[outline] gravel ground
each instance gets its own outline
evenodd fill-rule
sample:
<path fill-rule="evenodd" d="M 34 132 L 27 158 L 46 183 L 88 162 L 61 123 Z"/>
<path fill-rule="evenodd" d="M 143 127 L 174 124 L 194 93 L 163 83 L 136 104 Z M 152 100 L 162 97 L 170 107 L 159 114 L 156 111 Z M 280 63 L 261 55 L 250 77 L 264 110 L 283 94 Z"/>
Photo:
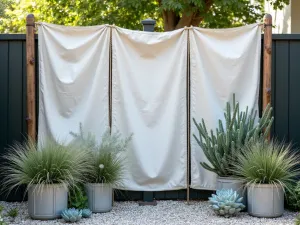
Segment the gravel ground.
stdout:
<path fill-rule="evenodd" d="M 189 206 L 183 201 L 158 201 L 157 206 L 138 206 L 137 202 L 116 202 L 112 211 L 108 213 L 97 214 L 93 214 L 91 218 L 87 219 L 83 219 L 77 224 L 102 225 L 117 225 L 121 224 L 132 225 L 150 225 L 154 224 L 161 225 L 173 225 L 186 224 L 201 225 L 218 224 L 222 225 L 237 224 L 241 225 L 248 224 L 254 225 L 259 224 L 274 224 L 278 225 L 285 224 L 294 224 L 296 213 L 286 211 L 282 217 L 273 219 L 259 218 L 251 217 L 246 213 L 242 213 L 235 217 L 229 219 L 216 216 L 209 208 L 207 202 L 203 201 L 192 201 Z M 45 224 L 66 224 L 62 219 L 49 221 L 45 221 L 31 220 L 28 215 L 27 210 L 27 203 L 14 203 L 0 202 L 5 208 L 3 215 L 8 210 L 15 207 L 19 209 L 19 216 L 13 221 L 8 222 L 8 224 L 44 225 Z M 9 219 L 6 216 L 5 220 Z"/>

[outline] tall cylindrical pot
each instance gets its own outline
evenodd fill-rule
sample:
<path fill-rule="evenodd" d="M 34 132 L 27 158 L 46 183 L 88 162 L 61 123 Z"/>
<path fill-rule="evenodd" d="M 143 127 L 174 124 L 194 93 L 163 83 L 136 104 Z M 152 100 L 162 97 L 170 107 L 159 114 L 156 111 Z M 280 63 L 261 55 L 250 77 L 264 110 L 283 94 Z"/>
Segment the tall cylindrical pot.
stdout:
<path fill-rule="evenodd" d="M 247 190 L 248 202 L 248 213 L 253 216 L 258 217 L 262 217 L 271 218 L 278 217 L 282 216 L 282 215 L 284 211 L 284 192 L 283 188 L 277 185 L 267 184 L 254 184 L 249 186 Z"/>
<path fill-rule="evenodd" d="M 45 220 L 57 219 L 57 218 L 61 217 L 61 212 L 68 207 L 68 189 L 62 185 L 56 184 L 51 185 L 47 185 L 42 188 L 38 185 L 30 185 L 28 192 L 28 211 L 29 215 L 32 219 Z"/>
<path fill-rule="evenodd" d="M 88 204 L 89 208 L 92 212 L 97 213 L 109 212 L 112 208 L 112 192 L 113 190 L 111 185 L 103 183 L 88 183 L 86 184 L 85 185 L 85 189 L 87 194 L 88 200 Z"/>
<path fill-rule="evenodd" d="M 236 178 L 230 177 L 218 177 L 217 180 L 217 190 L 226 189 L 232 189 L 232 190 L 237 192 L 241 198 L 242 196 L 243 198 L 243 202 L 242 202 L 246 207 L 247 205 L 247 194 L 246 189 L 244 185 L 244 181 L 241 180 Z"/>

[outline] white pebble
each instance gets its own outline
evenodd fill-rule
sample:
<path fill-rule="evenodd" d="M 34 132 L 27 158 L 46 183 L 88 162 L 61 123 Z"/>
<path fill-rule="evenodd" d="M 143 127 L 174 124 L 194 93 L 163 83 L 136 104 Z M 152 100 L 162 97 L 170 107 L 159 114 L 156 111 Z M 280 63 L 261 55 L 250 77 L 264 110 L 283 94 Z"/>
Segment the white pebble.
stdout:
<path fill-rule="evenodd" d="M 286 211 L 282 217 L 271 219 L 251 217 L 246 212 L 240 213 L 237 217 L 225 218 L 216 216 L 208 206 L 208 202 L 204 201 L 191 201 L 189 206 L 185 201 L 158 201 L 157 206 L 139 206 L 137 202 L 115 202 L 112 212 L 97 214 L 93 214 L 91 218 L 83 219 L 75 224 L 97 225 L 95 224 L 108 225 L 178 225 L 186 224 L 191 225 L 197 225 L 201 224 L 210 225 L 210 224 L 214 225 L 218 224 L 223 225 L 243 225 L 247 224 L 256 225 L 261 224 L 274 225 L 293 225 L 297 213 Z M 39 225 L 54 224 L 52 225 L 66 224 L 62 219 L 46 221 L 31 220 L 28 215 L 26 202 L 20 203 L 16 203 L 0 202 L 0 205 L 4 206 L 5 208 L 2 214 L 6 214 L 8 210 L 17 207 L 19 214 L 13 223 L 6 217 L 3 218 L 9 223 L 7 224 L 17 225 L 21 224 L 26 225 Z"/>

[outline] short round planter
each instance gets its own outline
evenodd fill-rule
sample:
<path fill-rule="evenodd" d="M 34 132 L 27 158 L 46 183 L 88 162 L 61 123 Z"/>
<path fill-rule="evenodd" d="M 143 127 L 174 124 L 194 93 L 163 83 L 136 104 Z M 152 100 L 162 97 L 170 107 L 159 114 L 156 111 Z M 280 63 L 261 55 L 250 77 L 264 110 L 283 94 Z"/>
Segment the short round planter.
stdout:
<path fill-rule="evenodd" d="M 278 217 L 282 216 L 282 215 L 284 211 L 284 191 L 281 187 L 277 185 L 267 184 L 254 184 L 249 186 L 247 190 L 248 202 L 248 213 L 253 216 L 258 217 L 262 217 L 271 218 Z"/>
<path fill-rule="evenodd" d="M 233 177 L 218 177 L 217 180 L 217 190 L 226 189 L 232 189 L 232 190 L 237 192 L 241 198 L 242 196 L 243 198 L 243 202 L 242 202 L 246 207 L 247 205 L 247 193 L 244 185 L 244 181 L 241 180 Z"/>
<path fill-rule="evenodd" d="M 111 185 L 103 183 L 89 183 L 85 184 L 85 189 L 87 194 L 88 200 L 88 205 L 90 210 L 95 213 L 100 213 L 107 212 L 111 211 L 112 207 L 112 193 L 113 189 Z"/>
<path fill-rule="evenodd" d="M 57 184 L 45 186 L 39 191 L 39 185 L 30 185 L 28 192 L 28 210 L 29 216 L 33 219 L 43 220 L 47 220 L 56 219 L 61 217 L 61 212 L 68 207 L 68 189 L 61 185 Z"/>

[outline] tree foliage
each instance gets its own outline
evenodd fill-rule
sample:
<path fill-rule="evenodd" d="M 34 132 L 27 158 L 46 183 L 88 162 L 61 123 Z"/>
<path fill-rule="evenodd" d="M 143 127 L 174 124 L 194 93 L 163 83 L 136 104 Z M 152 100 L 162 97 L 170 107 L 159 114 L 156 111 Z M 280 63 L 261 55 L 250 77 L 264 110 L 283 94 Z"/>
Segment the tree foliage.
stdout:
<path fill-rule="evenodd" d="M 10 7 L 10 5 L 14 2 L 11 0 L 1 0 L 0 3 L 0 19 L 3 17 L 5 17 L 5 10 Z"/>
<path fill-rule="evenodd" d="M 14 0 L 1 0 L 0 7 L 0 32 L 9 33 L 19 33 L 25 31 L 25 19 L 27 14 L 32 13 L 35 15 L 37 21 L 41 21 L 58 24 L 71 25 L 85 25 L 114 24 L 118 26 L 130 29 L 142 29 L 141 20 L 151 17 L 157 21 L 156 31 L 165 31 L 177 29 L 186 26 L 197 26 L 214 28 L 233 27 L 256 22 L 261 20 L 264 12 L 264 0 Z M 289 4 L 289 0 L 267 0 L 272 4 L 274 9 L 278 9 L 283 8 L 285 4 Z"/>

